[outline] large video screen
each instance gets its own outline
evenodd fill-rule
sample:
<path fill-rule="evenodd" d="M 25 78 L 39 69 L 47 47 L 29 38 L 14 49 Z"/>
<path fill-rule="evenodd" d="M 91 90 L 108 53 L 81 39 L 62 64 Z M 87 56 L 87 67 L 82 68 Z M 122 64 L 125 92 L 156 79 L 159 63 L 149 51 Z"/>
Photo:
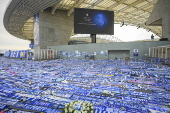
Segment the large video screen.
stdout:
<path fill-rule="evenodd" d="M 113 35 L 114 33 L 114 12 L 112 11 L 101 10 L 87 9 L 79 8 L 75 8 L 74 11 L 74 33 L 79 34 L 104 34 Z"/>

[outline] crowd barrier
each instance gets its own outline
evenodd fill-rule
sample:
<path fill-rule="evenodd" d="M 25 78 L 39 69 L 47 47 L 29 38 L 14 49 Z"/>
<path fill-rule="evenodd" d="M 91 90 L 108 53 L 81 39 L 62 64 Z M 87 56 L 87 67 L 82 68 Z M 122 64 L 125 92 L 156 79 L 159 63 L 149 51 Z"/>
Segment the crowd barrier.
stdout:
<path fill-rule="evenodd" d="M 170 45 L 166 45 L 168 46 L 163 46 L 153 47 L 149 48 L 149 57 L 153 60 L 151 61 L 161 62 L 165 64 L 166 64 L 170 65 Z"/>
<path fill-rule="evenodd" d="M 45 60 L 56 59 L 57 57 L 57 50 L 51 49 L 35 49 L 34 52 L 34 59 L 37 60 Z"/>

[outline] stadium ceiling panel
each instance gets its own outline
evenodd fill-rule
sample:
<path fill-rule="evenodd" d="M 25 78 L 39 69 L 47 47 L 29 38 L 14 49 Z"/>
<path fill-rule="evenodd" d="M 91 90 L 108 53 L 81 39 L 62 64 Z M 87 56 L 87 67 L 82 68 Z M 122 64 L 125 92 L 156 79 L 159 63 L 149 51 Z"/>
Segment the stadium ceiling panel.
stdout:
<path fill-rule="evenodd" d="M 7 31 L 11 34 L 19 38 L 29 40 L 29 39 L 33 39 L 33 30 L 34 24 L 33 15 L 34 15 L 39 12 L 44 10 L 49 7 L 51 7 L 51 14 L 54 14 L 56 10 L 60 9 L 65 10 L 67 10 L 67 14 L 68 16 L 74 12 L 74 8 L 83 8 L 94 9 L 107 10 L 114 11 L 115 13 L 115 23 L 120 24 L 124 23 L 124 25 L 130 25 L 135 26 L 138 28 L 143 28 L 156 34 L 160 37 L 162 37 L 162 27 L 160 26 L 146 26 L 145 24 L 157 1 L 158 0 L 11 0 L 8 6 L 7 7 L 4 17 L 4 25 Z"/>

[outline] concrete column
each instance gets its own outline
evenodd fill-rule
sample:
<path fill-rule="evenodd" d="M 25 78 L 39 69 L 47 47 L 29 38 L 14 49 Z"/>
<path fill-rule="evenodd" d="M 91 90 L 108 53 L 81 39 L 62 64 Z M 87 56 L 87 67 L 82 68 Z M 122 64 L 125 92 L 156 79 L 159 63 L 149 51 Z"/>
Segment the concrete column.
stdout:
<path fill-rule="evenodd" d="M 155 59 L 156 58 L 157 52 L 157 48 L 155 46 L 154 50 L 155 48 L 154 54 Z"/>
<path fill-rule="evenodd" d="M 34 39 L 30 39 L 30 41 L 31 43 L 29 44 L 34 44 Z"/>
<path fill-rule="evenodd" d="M 47 46 L 55 46 L 64 45 L 68 45 L 69 39 L 70 38 L 73 27 L 73 15 L 67 16 L 67 11 L 61 10 L 56 10 L 55 14 L 51 14 L 51 10 L 49 9 L 47 9 L 42 12 L 39 13 L 39 27 L 40 37 L 39 41 L 40 45 L 40 49 L 47 49 Z"/>
<path fill-rule="evenodd" d="M 91 41 L 91 43 L 96 43 L 96 34 L 92 34 L 90 35 Z"/>
<path fill-rule="evenodd" d="M 40 50 L 38 50 L 38 60 L 40 60 Z"/>
<path fill-rule="evenodd" d="M 47 59 L 49 59 L 48 50 L 47 51 Z"/>
<path fill-rule="evenodd" d="M 155 57 L 158 58 L 158 47 L 156 47 L 156 50 Z"/>
<path fill-rule="evenodd" d="M 158 47 L 158 58 L 160 58 L 161 54 L 160 56 L 161 51 L 160 53 L 160 47 Z"/>
<path fill-rule="evenodd" d="M 170 39 L 170 0 L 158 0 L 151 14 L 146 23 L 146 25 L 153 26 L 162 26 L 162 38 L 168 38 L 169 41 Z"/>
<path fill-rule="evenodd" d="M 162 37 L 164 38 L 168 38 L 169 41 L 170 39 L 170 15 L 166 15 L 168 16 L 165 18 L 163 18 L 162 25 Z M 170 8 L 169 9 L 170 11 Z"/>
<path fill-rule="evenodd" d="M 163 55 L 164 49 L 163 47 L 161 53 L 161 58 L 164 58 L 164 53 Z"/>
<path fill-rule="evenodd" d="M 152 57 L 155 57 L 155 48 L 153 48 Z"/>
<path fill-rule="evenodd" d="M 167 59 L 168 53 L 167 55 L 168 51 L 167 47 L 166 46 L 165 55 L 165 59 Z"/>

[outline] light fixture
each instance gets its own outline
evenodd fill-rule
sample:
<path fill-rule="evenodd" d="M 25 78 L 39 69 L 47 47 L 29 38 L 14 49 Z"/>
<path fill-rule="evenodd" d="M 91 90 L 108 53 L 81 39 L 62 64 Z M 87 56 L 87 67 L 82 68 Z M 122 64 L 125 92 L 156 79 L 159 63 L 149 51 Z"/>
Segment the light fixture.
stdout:
<path fill-rule="evenodd" d="M 155 34 L 155 36 L 159 35 L 157 34 L 159 33 Z"/>
<path fill-rule="evenodd" d="M 120 27 L 121 27 L 125 24 L 124 23 L 123 21 Z"/>
<path fill-rule="evenodd" d="M 148 32 L 152 30 L 150 29 L 149 29 Z"/>
<path fill-rule="evenodd" d="M 140 27 L 139 25 L 137 29 L 141 28 Z"/>

